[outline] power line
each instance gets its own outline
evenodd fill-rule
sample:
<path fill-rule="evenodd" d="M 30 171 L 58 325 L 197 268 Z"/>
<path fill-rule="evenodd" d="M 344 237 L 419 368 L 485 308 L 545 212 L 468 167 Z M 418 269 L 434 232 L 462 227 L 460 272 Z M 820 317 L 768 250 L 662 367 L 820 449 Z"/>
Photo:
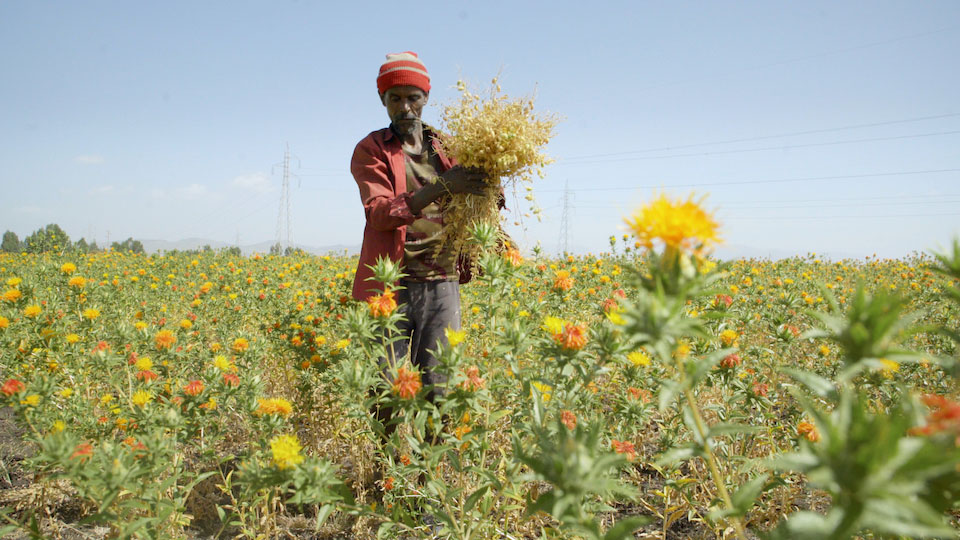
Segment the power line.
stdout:
<path fill-rule="evenodd" d="M 880 202 L 870 203 L 854 202 L 843 204 L 837 204 L 821 203 L 802 205 L 795 205 L 773 206 L 756 202 L 752 204 L 744 205 L 722 205 L 717 208 L 717 211 L 722 213 L 729 210 L 777 209 L 798 209 L 821 208 L 874 207 L 893 206 L 918 205 L 960 204 L 960 200 L 954 198 L 953 200 L 920 201 Z M 607 205 L 586 205 L 580 208 L 601 209 L 617 208 L 617 204 L 609 204 Z"/>
<path fill-rule="evenodd" d="M 949 169 L 937 169 L 872 173 L 810 177 L 803 177 L 780 179 L 752 180 L 738 180 L 704 183 L 671 184 L 667 186 L 663 184 L 655 185 L 640 185 L 628 187 L 604 188 L 592 188 L 570 189 L 574 192 L 583 191 L 595 192 L 606 191 L 632 191 L 640 189 L 660 189 L 665 187 L 706 187 L 732 185 L 742 185 L 765 184 L 811 181 L 838 180 L 881 177 L 907 175 L 934 174 L 960 172 L 960 168 L 951 168 Z M 538 190 L 539 193 L 562 191 L 557 189 Z"/>
<path fill-rule="evenodd" d="M 621 152 L 575 156 L 565 159 L 564 162 L 575 160 L 638 154 L 662 151 L 677 150 L 689 148 L 765 140 L 795 136 L 822 133 L 906 123 L 945 118 L 960 116 L 960 113 L 948 113 L 939 115 L 861 124 L 777 134 L 735 139 L 730 139 L 711 142 L 676 145 Z"/>
<path fill-rule="evenodd" d="M 733 216 L 723 219 L 728 220 L 797 220 L 814 221 L 824 219 L 845 219 L 852 218 L 856 219 L 871 218 L 900 218 L 960 216 L 960 213 L 942 213 L 936 214 L 922 213 L 920 214 L 892 214 L 870 215 L 844 214 L 846 215 L 819 216 Z"/>
<path fill-rule="evenodd" d="M 746 149 L 728 150 L 708 152 L 699 152 L 672 154 L 653 156 L 638 156 L 612 159 L 575 161 L 567 164 L 574 165 L 628 161 L 662 159 L 682 157 L 695 157 L 776 150 L 830 146 L 868 142 L 875 142 L 921 138 L 937 136 L 959 134 L 960 130 L 944 131 L 886 137 L 879 137 L 827 142 L 772 146 Z"/>

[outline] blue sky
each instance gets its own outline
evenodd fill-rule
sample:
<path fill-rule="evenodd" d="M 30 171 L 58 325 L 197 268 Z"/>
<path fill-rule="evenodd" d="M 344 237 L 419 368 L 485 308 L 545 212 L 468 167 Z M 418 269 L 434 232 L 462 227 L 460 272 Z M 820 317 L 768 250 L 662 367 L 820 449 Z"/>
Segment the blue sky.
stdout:
<path fill-rule="evenodd" d="M 387 117 L 376 96 L 375 76 L 386 53 L 415 50 L 426 64 L 434 85 L 425 120 L 437 123 L 442 105 L 453 101 L 458 77 L 481 86 L 499 72 L 504 91 L 515 96 L 536 92 L 538 109 L 563 116 L 548 151 L 557 161 L 534 187 L 544 221 L 523 218 L 524 200 L 510 201 L 509 232 L 526 248 L 560 249 L 564 191 L 569 186 L 567 246 L 579 252 L 608 249 L 608 236 L 623 233 L 622 217 L 661 189 L 675 195 L 704 194 L 723 226 L 727 254 L 776 255 L 814 251 L 832 256 L 897 256 L 947 245 L 960 230 L 960 76 L 960 2 L 918 2 L 420 2 L 415 4 L 290 2 L 0 2 L 0 117 L 1 228 L 23 236 L 48 223 L 59 223 L 73 238 L 177 240 L 194 237 L 247 245 L 276 238 L 284 145 L 294 154 L 291 215 L 293 241 L 312 246 L 360 244 L 364 218 L 348 162 L 354 146 L 366 133 L 386 125 Z"/>

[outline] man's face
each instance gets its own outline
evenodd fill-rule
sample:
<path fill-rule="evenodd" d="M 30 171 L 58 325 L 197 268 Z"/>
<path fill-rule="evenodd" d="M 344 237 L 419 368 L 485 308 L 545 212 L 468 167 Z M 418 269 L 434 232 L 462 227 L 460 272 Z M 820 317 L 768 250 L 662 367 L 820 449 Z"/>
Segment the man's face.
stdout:
<path fill-rule="evenodd" d="M 421 117 L 422 111 L 428 100 L 428 93 L 414 86 L 393 86 L 382 95 L 382 102 L 386 108 L 391 121 L 396 131 L 402 135 L 414 133 L 421 128 Z"/>

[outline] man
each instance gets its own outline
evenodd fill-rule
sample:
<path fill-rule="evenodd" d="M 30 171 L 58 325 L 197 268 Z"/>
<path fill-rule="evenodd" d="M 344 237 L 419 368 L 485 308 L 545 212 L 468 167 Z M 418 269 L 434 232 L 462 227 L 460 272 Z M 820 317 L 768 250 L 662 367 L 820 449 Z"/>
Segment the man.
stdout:
<path fill-rule="evenodd" d="M 421 372 L 423 384 L 430 389 L 429 399 L 442 392 L 446 377 L 434 371 L 439 361 L 428 351 L 437 349 L 437 343 L 447 343 L 444 328 L 460 329 L 459 275 L 455 253 L 435 249 L 443 223 L 438 201 L 447 193 L 483 194 L 484 174 L 455 165 L 443 152 L 433 130 L 422 123 L 421 116 L 429 97 L 430 81 L 426 68 L 414 52 L 387 55 L 377 78 L 378 94 L 391 122 L 389 127 L 372 132 L 358 143 L 352 158 L 351 171 L 358 185 L 366 219 L 360 258 L 353 287 L 353 297 L 362 301 L 382 290 L 383 284 L 369 280 L 373 273 L 369 268 L 380 255 L 402 264 L 406 277 L 401 282 L 397 300 L 407 320 L 400 328 L 406 338 L 393 343 L 393 358 L 382 359 L 385 376 L 389 378 L 393 360 L 401 364 L 409 351 L 413 363 Z M 389 410 L 377 413 L 384 422 Z"/>

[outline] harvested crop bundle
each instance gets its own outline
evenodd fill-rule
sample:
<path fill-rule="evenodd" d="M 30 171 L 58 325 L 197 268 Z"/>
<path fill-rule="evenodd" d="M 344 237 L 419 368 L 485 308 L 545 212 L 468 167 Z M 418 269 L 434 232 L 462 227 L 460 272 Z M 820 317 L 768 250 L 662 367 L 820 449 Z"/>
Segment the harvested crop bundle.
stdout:
<path fill-rule="evenodd" d="M 462 166 L 482 170 L 488 176 L 488 188 L 483 195 L 453 194 L 444 205 L 443 218 L 445 225 L 440 242 L 459 254 L 474 258 L 480 248 L 470 241 L 470 227 L 478 221 L 499 226 L 498 198 L 508 189 L 516 190 L 521 182 L 531 183 L 535 174 L 540 178 L 544 177 L 543 168 L 553 161 L 542 152 L 552 136 L 557 120 L 554 115 L 538 115 L 534 113 L 533 96 L 511 99 L 501 92 L 497 79 L 493 79 L 488 96 L 472 93 L 464 82 L 459 81 L 457 87 L 461 94 L 459 102 L 446 106 L 443 113 L 443 149 Z M 529 201 L 534 201 L 531 194 L 524 196 Z M 532 211 L 539 215 L 539 208 Z"/>

